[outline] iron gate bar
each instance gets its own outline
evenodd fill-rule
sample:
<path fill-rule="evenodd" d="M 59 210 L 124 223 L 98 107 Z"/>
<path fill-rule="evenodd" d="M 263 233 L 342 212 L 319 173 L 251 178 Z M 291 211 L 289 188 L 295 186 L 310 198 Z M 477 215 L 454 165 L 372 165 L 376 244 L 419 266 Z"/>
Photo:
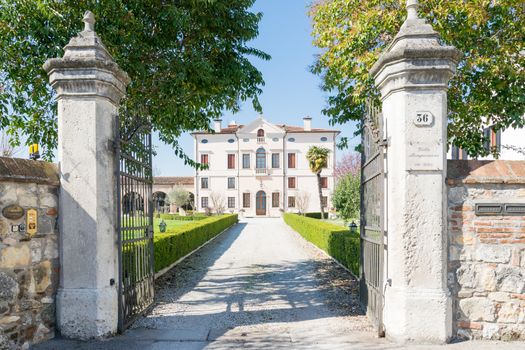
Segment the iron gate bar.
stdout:
<path fill-rule="evenodd" d="M 117 218 L 119 273 L 118 298 L 119 314 L 118 329 L 120 333 L 124 330 L 154 302 L 154 270 L 153 237 L 152 169 L 151 132 L 149 125 L 125 126 L 126 120 L 117 115 L 116 122 L 116 138 L 115 147 L 118 161 L 116 165 L 117 189 Z"/>
<path fill-rule="evenodd" d="M 363 129 L 362 134 L 361 185 L 361 216 L 360 220 L 361 254 L 360 298 L 362 305 L 366 308 L 367 314 L 374 324 L 379 336 L 384 336 L 384 329 L 382 317 L 383 301 L 383 279 L 385 238 L 384 201 L 384 153 L 386 149 L 386 144 L 383 140 L 382 117 L 378 108 L 367 102 L 367 108 L 362 120 Z"/>

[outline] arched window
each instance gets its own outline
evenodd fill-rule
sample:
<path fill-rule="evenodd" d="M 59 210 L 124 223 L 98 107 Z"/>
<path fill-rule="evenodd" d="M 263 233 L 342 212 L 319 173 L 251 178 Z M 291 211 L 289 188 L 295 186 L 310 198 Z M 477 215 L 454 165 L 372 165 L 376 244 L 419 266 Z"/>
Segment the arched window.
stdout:
<path fill-rule="evenodd" d="M 261 147 L 256 152 L 256 168 L 259 169 L 266 169 L 266 154 L 265 149 Z"/>
<path fill-rule="evenodd" d="M 259 129 L 257 133 L 257 136 L 260 137 L 264 137 L 265 135 L 265 133 L 263 129 Z"/>

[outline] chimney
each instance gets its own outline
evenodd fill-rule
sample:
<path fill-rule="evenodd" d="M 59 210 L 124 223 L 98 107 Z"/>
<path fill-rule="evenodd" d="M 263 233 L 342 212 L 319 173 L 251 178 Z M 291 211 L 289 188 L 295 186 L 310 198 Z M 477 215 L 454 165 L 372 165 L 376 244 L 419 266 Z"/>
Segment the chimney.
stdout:
<path fill-rule="evenodd" d="M 220 133 L 221 131 L 221 124 L 222 120 L 220 119 L 215 119 L 214 122 L 214 130 L 216 133 Z"/>
<path fill-rule="evenodd" d="M 310 131 L 312 130 L 311 126 L 312 122 L 312 118 L 308 116 L 303 118 L 304 126 L 304 131 Z"/>

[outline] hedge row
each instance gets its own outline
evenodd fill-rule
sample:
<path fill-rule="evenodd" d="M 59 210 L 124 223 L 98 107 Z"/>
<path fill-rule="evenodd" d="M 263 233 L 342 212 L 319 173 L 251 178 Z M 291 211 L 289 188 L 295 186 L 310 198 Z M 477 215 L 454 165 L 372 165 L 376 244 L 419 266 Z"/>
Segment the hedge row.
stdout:
<path fill-rule="evenodd" d="M 310 213 L 305 213 L 304 216 L 311 218 L 317 219 L 321 219 L 321 212 L 308 212 Z M 328 218 L 328 214 L 326 211 L 324 217 L 326 219 Z"/>
<path fill-rule="evenodd" d="M 360 244 L 360 239 L 358 235 L 352 233 L 346 228 L 312 218 L 290 213 L 284 213 L 283 216 L 285 222 L 307 240 L 323 250 L 346 267 L 353 272 L 355 276 L 359 276 Z"/>
<path fill-rule="evenodd" d="M 209 217 L 210 216 L 206 216 L 203 214 L 199 214 L 183 216 L 177 214 L 173 214 L 163 213 L 164 214 L 159 214 L 159 218 L 165 220 L 169 220 L 190 221 L 196 221 L 205 219 Z"/>
<path fill-rule="evenodd" d="M 237 214 L 231 214 L 218 216 L 207 217 L 202 220 L 196 221 L 193 223 L 189 223 L 183 226 L 170 229 L 165 233 L 155 234 L 154 243 L 155 273 L 166 267 L 167 267 L 194 250 L 229 227 L 235 224 L 238 220 Z"/>

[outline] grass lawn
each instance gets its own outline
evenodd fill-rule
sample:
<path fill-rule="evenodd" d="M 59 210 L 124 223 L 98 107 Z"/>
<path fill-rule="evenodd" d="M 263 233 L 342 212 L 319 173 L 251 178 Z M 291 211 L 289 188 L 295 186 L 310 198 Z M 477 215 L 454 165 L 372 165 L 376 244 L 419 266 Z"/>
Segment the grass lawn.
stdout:
<path fill-rule="evenodd" d="M 358 225 L 359 225 L 359 219 L 356 219 L 350 220 L 345 224 L 344 220 L 342 219 L 339 218 L 335 219 L 330 219 L 324 220 L 329 223 L 347 228 L 348 228 L 349 224 L 353 221 Z"/>
<path fill-rule="evenodd" d="M 167 231 L 171 228 L 180 227 L 189 224 L 193 223 L 195 221 L 189 221 L 171 220 L 164 220 L 164 221 L 167 225 Z M 160 233 L 159 225 L 162 220 L 158 218 L 154 218 L 154 233 Z"/>

